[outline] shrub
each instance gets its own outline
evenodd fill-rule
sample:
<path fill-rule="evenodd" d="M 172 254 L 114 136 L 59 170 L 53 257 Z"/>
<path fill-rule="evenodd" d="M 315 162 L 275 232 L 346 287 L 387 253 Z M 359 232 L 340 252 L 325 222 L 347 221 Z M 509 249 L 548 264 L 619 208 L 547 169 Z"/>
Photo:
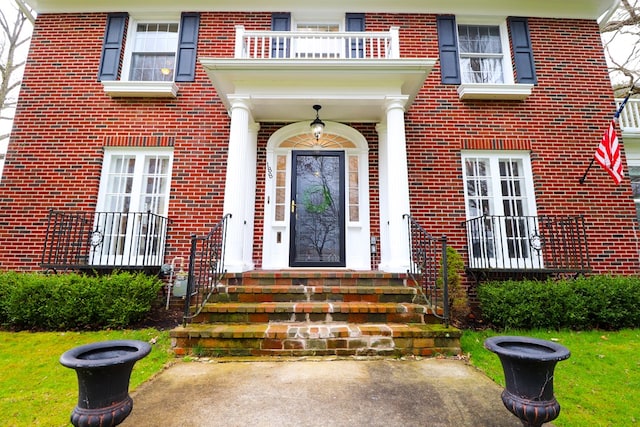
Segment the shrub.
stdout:
<path fill-rule="evenodd" d="M 97 329 L 106 328 L 122 328 L 142 319 L 150 310 L 162 285 L 158 278 L 150 276 L 123 272 L 105 276 L 90 276 L 75 274 L 46 275 L 35 273 L 18 273 L 11 272 L 0 274 L 0 321 L 3 325 L 18 329 L 57 330 Z"/>
<path fill-rule="evenodd" d="M 447 246 L 447 277 L 450 317 L 455 323 L 460 325 L 465 323 L 470 310 L 466 289 L 463 285 L 463 280 L 462 273 L 464 270 L 464 261 L 461 255 L 452 246 Z M 438 287 L 442 289 L 442 265 L 437 280 Z"/>
<path fill-rule="evenodd" d="M 488 282 L 478 286 L 478 295 L 485 320 L 495 327 L 506 329 L 532 329 L 543 328 L 585 330 L 592 329 L 616 329 L 640 327 L 640 278 L 628 276 L 592 276 L 575 279 L 537 281 L 532 280 L 497 282 Z"/>

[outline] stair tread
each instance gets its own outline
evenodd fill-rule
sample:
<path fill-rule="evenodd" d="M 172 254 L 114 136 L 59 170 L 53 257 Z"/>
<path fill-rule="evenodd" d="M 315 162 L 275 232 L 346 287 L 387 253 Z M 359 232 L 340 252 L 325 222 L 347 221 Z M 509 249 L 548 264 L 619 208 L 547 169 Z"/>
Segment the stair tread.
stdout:
<path fill-rule="evenodd" d="M 446 328 L 441 325 L 427 324 L 395 323 L 364 323 L 360 324 L 343 322 L 270 322 L 272 323 L 249 324 L 240 323 L 210 324 L 194 324 L 173 329 L 170 333 L 171 337 L 178 338 L 221 338 L 236 339 L 240 338 L 267 339 L 308 338 L 356 338 L 364 336 L 384 336 L 396 338 L 409 337 L 416 338 L 439 337 L 455 338 L 461 336 L 461 331 L 453 328 Z"/>
<path fill-rule="evenodd" d="M 336 301 L 287 301 L 285 302 L 221 302 L 209 303 L 205 305 L 203 312 L 214 313 L 248 312 L 259 313 L 287 312 L 300 313 L 338 313 L 342 312 L 385 313 L 403 313 L 410 312 L 429 313 L 429 307 L 425 305 L 406 302 L 398 302 Z"/>
<path fill-rule="evenodd" d="M 357 286 L 307 285 L 279 285 L 229 285 L 226 289 L 226 293 L 298 293 L 302 294 L 309 293 L 323 293 L 346 294 L 352 293 L 363 294 L 416 294 L 417 288 L 402 286 Z"/>

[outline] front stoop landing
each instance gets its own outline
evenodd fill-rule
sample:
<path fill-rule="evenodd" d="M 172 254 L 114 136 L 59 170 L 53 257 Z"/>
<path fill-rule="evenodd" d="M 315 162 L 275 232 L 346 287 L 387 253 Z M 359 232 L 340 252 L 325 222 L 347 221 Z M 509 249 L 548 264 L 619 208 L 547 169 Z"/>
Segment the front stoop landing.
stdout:
<path fill-rule="evenodd" d="M 407 355 L 425 356 L 460 353 L 460 331 L 451 327 L 446 328 L 427 305 L 421 304 L 417 289 L 408 285 L 407 275 L 373 272 L 255 272 L 233 275 L 227 278 L 226 284 L 191 324 L 171 330 L 172 345 L 176 355 L 221 356 L 395 356 Z"/>

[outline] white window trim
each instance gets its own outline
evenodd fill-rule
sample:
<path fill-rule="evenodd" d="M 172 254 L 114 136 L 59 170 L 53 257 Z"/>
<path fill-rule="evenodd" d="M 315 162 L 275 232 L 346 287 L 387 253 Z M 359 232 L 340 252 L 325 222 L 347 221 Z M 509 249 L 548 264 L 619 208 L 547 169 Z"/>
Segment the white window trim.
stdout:
<path fill-rule="evenodd" d="M 534 85 L 530 84 L 493 84 L 471 83 L 464 83 L 459 85 L 457 89 L 460 99 L 465 100 L 523 100 L 531 95 Z"/>
<path fill-rule="evenodd" d="M 180 16 L 173 14 L 155 14 L 153 15 L 144 15 L 138 16 L 130 15 L 126 37 L 126 42 L 124 48 L 123 61 L 121 73 L 121 79 L 116 81 L 102 81 L 104 92 L 111 97 L 145 97 L 168 98 L 177 98 L 178 86 L 172 81 L 130 81 L 129 78 L 130 65 L 137 23 L 180 23 Z"/>
<path fill-rule="evenodd" d="M 504 84 L 461 83 L 457 89 L 460 99 L 465 100 L 523 100 L 530 96 L 534 85 L 530 84 L 522 84 L 514 83 L 514 67 L 512 61 L 512 48 L 509 39 L 508 29 L 505 17 L 478 17 L 456 16 L 456 31 L 458 31 L 458 25 L 488 25 L 499 26 L 503 55 L 503 70 Z"/>
<path fill-rule="evenodd" d="M 177 98 L 178 87 L 174 82 L 138 81 L 102 81 L 104 92 L 112 97 L 140 97 Z"/>

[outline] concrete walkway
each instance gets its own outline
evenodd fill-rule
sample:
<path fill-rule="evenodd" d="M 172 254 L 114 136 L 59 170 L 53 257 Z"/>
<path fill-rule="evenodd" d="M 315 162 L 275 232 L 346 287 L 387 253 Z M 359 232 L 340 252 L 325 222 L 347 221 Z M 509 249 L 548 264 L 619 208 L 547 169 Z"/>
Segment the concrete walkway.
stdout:
<path fill-rule="evenodd" d="M 306 359 L 294 361 L 223 361 L 213 359 L 207 362 L 178 362 L 133 392 L 134 410 L 121 426 L 208 426 L 329 426 L 333 427 L 352 426 L 513 427 L 522 426 L 519 420 L 505 409 L 500 396 L 502 388 L 462 360 L 440 359 L 406 360 L 385 359 L 371 360 L 350 360 Z"/>

